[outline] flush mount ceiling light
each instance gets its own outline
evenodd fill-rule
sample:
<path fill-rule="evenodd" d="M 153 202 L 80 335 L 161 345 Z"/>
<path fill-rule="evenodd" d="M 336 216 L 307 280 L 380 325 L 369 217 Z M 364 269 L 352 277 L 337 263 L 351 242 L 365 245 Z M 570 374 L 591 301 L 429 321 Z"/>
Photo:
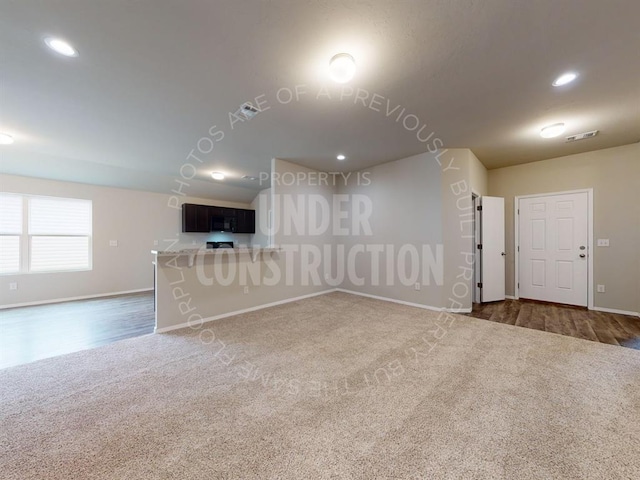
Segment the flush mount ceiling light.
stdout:
<path fill-rule="evenodd" d="M 10 135 L 6 133 L 0 133 L 0 145 L 9 145 L 14 143 L 14 138 Z"/>
<path fill-rule="evenodd" d="M 354 57 L 346 53 L 339 53 L 331 58 L 330 63 L 330 75 L 333 80 L 338 83 L 345 83 L 349 81 L 354 77 L 356 68 Z"/>
<path fill-rule="evenodd" d="M 248 175 L 246 175 L 242 177 L 242 178 L 249 181 L 253 181 L 257 180 L 257 177 Z"/>
<path fill-rule="evenodd" d="M 559 136 L 563 134 L 565 130 L 565 123 L 557 123 L 552 125 L 547 126 L 541 129 L 540 134 L 541 138 L 553 138 Z"/>
<path fill-rule="evenodd" d="M 212 178 L 216 180 L 223 180 L 225 179 L 225 175 L 223 173 L 219 172 L 212 172 L 211 175 Z"/>
<path fill-rule="evenodd" d="M 52 50 L 64 56 L 69 57 L 78 57 L 78 51 L 70 44 L 64 40 L 54 37 L 46 37 L 44 40 L 45 44 Z"/>
<path fill-rule="evenodd" d="M 577 78 L 578 74 L 574 72 L 566 72 L 561 75 L 553 81 L 552 85 L 555 87 L 566 85 L 572 82 Z"/>
<path fill-rule="evenodd" d="M 341 161 L 346 159 L 346 156 L 343 154 L 338 154 L 336 158 Z"/>

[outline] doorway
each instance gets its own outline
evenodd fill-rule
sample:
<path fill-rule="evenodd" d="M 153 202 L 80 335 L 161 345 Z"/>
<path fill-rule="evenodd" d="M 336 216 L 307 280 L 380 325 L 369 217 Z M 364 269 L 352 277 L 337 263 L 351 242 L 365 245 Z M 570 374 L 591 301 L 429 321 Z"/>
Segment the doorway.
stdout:
<path fill-rule="evenodd" d="M 515 213 L 516 263 L 516 297 L 592 308 L 593 302 L 591 293 L 592 277 L 592 189 L 579 191 L 563 192 L 516 197 Z"/>

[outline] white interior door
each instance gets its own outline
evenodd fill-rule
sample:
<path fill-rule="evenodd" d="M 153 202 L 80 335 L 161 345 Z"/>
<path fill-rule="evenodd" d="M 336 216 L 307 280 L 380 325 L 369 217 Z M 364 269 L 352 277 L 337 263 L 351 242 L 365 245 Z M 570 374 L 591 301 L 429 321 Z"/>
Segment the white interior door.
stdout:
<path fill-rule="evenodd" d="M 480 198 L 481 203 L 480 220 L 481 224 L 480 233 L 480 243 L 482 247 L 480 251 L 481 265 L 481 302 L 487 302 L 505 300 L 505 231 L 504 198 L 484 196 Z"/>
<path fill-rule="evenodd" d="M 588 193 L 583 192 L 524 198 L 519 200 L 519 297 L 582 306 L 587 306 L 588 280 Z"/>

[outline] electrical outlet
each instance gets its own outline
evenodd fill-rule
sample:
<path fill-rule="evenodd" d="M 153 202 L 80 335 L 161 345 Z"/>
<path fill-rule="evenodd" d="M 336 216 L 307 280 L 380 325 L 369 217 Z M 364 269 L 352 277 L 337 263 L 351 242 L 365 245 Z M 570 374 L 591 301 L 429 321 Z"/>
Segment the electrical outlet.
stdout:
<path fill-rule="evenodd" d="M 18 288 L 17 282 L 10 282 L 9 285 L 9 290 L 17 290 Z"/>
<path fill-rule="evenodd" d="M 326 282 L 327 280 L 327 283 L 330 279 L 330 275 L 327 273 L 325 273 L 324 278 Z"/>
<path fill-rule="evenodd" d="M 600 247 L 609 247 L 609 239 L 597 239 L 597 246 Z"/>
<path fill-rule="evenodd" d="M 421 284 L 419 283 L 415 283 L 415 286 L 414 287 L 416 291 L 420 291 L 421 289 Z"/>
<path fill-rule="evenodd" d="M 248 294 L 249 292 L 249 288 L 250 287 L 246 286 L 244 288 L 244 294 Z"/>
<path fill-rule="evenodd" d="M 600 293 L 605 293 L 605 285 L 599 284 L 597 286 L 597 292 Z"/>
<path fill-rule="evenodd" d="M 159 245 L 159 241 L 158 240 L 154 240 L 153 243 L 154 246 L 158 246 Z"/>
<path fill-rule="evenodd" d="M 118 245 L 118 241 L 116 240 L 110 240 L 109 242 L 109 246 L 112 247 L 117 247 Z"/>

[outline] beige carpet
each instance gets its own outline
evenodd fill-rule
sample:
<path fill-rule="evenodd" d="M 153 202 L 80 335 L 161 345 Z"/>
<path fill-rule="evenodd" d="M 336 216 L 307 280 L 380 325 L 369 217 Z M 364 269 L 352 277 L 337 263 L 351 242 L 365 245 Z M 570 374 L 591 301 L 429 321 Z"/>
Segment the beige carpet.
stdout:
<path fill-rule="evenodd" d="M 640 352 L 456 315 L 452 326 L 436 313 L 339 293 L 335 293 L 207 324 L 227 346 L 221 353 L 219 341 L 204 346 L 195 331 L 184 330 L 173 334 L 153 335 L 1 371 L 0 478 L 5 479 L 312 479 L 373 478 L 613 479 L 640 478 Z"/>

